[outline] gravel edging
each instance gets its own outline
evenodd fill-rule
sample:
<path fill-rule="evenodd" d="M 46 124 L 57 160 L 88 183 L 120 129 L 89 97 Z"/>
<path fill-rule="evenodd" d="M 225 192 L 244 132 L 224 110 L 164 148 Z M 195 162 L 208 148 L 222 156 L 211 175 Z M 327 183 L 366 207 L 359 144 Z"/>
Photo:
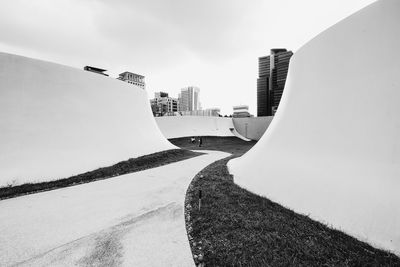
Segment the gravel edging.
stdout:
<path fill-rule="evenodd" d="M 200 241 L 196 243 L 194 238 L 193 235 L 193 229 L 191 219 L 191 214 L 194 207 L 191 204 L 194 199 L 194 195 L 192 194 L 187 193 L 190 192 L 194 192 L 193 183 L 191 183 L 188 188 L 186 192 L 184 207 L 184 213 L 186 229 L 189 242 L 192 253 L 193 259 L 196 266 L 201 266 L 202 263 L 203 265 L 204 254 L 202 250 L 201 244 L 202 242 Z M 197 179 L 199 178 L 197 173 L 197 175 L 192 180 Z"/>

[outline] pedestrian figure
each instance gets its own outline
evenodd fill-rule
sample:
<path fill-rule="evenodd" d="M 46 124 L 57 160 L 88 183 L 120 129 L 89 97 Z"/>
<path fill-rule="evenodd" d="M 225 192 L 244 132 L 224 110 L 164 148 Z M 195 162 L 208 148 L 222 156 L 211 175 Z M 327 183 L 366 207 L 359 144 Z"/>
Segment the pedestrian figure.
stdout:
<path fill-rule="evenodd" d="M 199 137 L 199 147 L 203 146 L 202 145 L 202 137 Z"/>

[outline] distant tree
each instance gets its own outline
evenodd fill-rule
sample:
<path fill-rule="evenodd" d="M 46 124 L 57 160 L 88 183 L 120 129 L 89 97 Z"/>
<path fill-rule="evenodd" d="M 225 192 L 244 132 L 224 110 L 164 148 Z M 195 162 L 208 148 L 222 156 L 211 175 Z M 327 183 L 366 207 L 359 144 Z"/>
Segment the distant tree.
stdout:
<path fill-rule="evenodd" d="M 152 110 L 153 116 L 156 116 L 157 112 L 157 106 L 153 104 L 151 104 L 151 108 Z"/>

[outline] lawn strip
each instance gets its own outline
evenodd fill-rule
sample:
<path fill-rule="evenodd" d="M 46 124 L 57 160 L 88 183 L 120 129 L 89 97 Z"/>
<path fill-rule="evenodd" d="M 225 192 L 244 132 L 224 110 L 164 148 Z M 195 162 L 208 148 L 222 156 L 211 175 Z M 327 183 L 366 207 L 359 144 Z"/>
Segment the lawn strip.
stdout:
<path fill-rule="evenodd" d="M 389 252 L 377 249 L 342 232 L 331 228 L 306 216 L 297 213 L 265 198 L 254 194 L 236 185 L 228 171 L 226 164 L 230 159 L 241 155 L 251 148 L 253 144 L 231 139 L 217 137 L 203 138 L 204 149 L 216 149 L 232 153 L 231 157 L 214 162 L 197 174 L 187 190 L 185 202 L 185 217 L 188 236 L 194 259 L 196 264 L 203 263 L 207 266 L 400 266 L 400 258 Z M 190 138 L 173 140 L 174 144 L 187 148 L 196 145 L 190 144 Z M 199 189 L 202 193 L 201 211 L 198 210 Z"/>
<path fill-rule="evenodd" d="M 195 150 L 214 150 L 221 151 L 233 154 L 239 156 L 246 152 L 253 146 L 256 144 L 256 141 L 245 141 L 236 137 L 228 137 L 206 136 L 202 136 L 202 145 L 200 148 L 198 142 L 197 138 L 195 143 L 190 143 L 190 137 L 186 137 L 169 139 L 171 143 L 179 147 L 184 149 Z"/>
<path fill-rule="evenodd" d="M 23 185 L 0 187 L 0 200 L 13 197 L 61 188 L 95 181 L 144 170 L 161 166 L 201 155 L 203 154 L 183 149 L 173 149 L 142 156 L 137 158 L 133 158 L 123 161 L 111 166 L 101 168 L 77 175 L 66 178 L 44 182 L 34 183 L 21 184 Z"/>

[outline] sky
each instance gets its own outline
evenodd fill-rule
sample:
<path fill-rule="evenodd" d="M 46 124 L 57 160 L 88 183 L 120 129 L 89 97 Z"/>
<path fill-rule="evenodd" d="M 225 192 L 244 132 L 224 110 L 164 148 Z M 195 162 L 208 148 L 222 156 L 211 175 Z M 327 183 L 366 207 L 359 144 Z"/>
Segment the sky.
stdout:
<path fill-rule="evenodd" d="M 149 98 L 154 98 L 154 92 L 162 91 L 168 92 L 171 97 L 178 97 L 180 89 L 189 86 L 196 86 L 200 88 L 200 100 L 203 108 L 219 107 L 223 115 L 232 113 L 232 106 L 244 104 L 249 105 L 251 113 L 256 115 L 256 83 L 258 75 L 258 57 L 268 55 L 271 48 L 287 48 L 295 53 L 301 46 L 321 32 L 360 9 L 374 2 L 373 0 L 185 0 L 0 0 L 0 52 L 16 54 L 58 63 L 78 68 L 88 65 L 107 69 L 111 77 L 117 77 L 120 72 L 129 71 L 146 76 L 146 89 Z"/>

